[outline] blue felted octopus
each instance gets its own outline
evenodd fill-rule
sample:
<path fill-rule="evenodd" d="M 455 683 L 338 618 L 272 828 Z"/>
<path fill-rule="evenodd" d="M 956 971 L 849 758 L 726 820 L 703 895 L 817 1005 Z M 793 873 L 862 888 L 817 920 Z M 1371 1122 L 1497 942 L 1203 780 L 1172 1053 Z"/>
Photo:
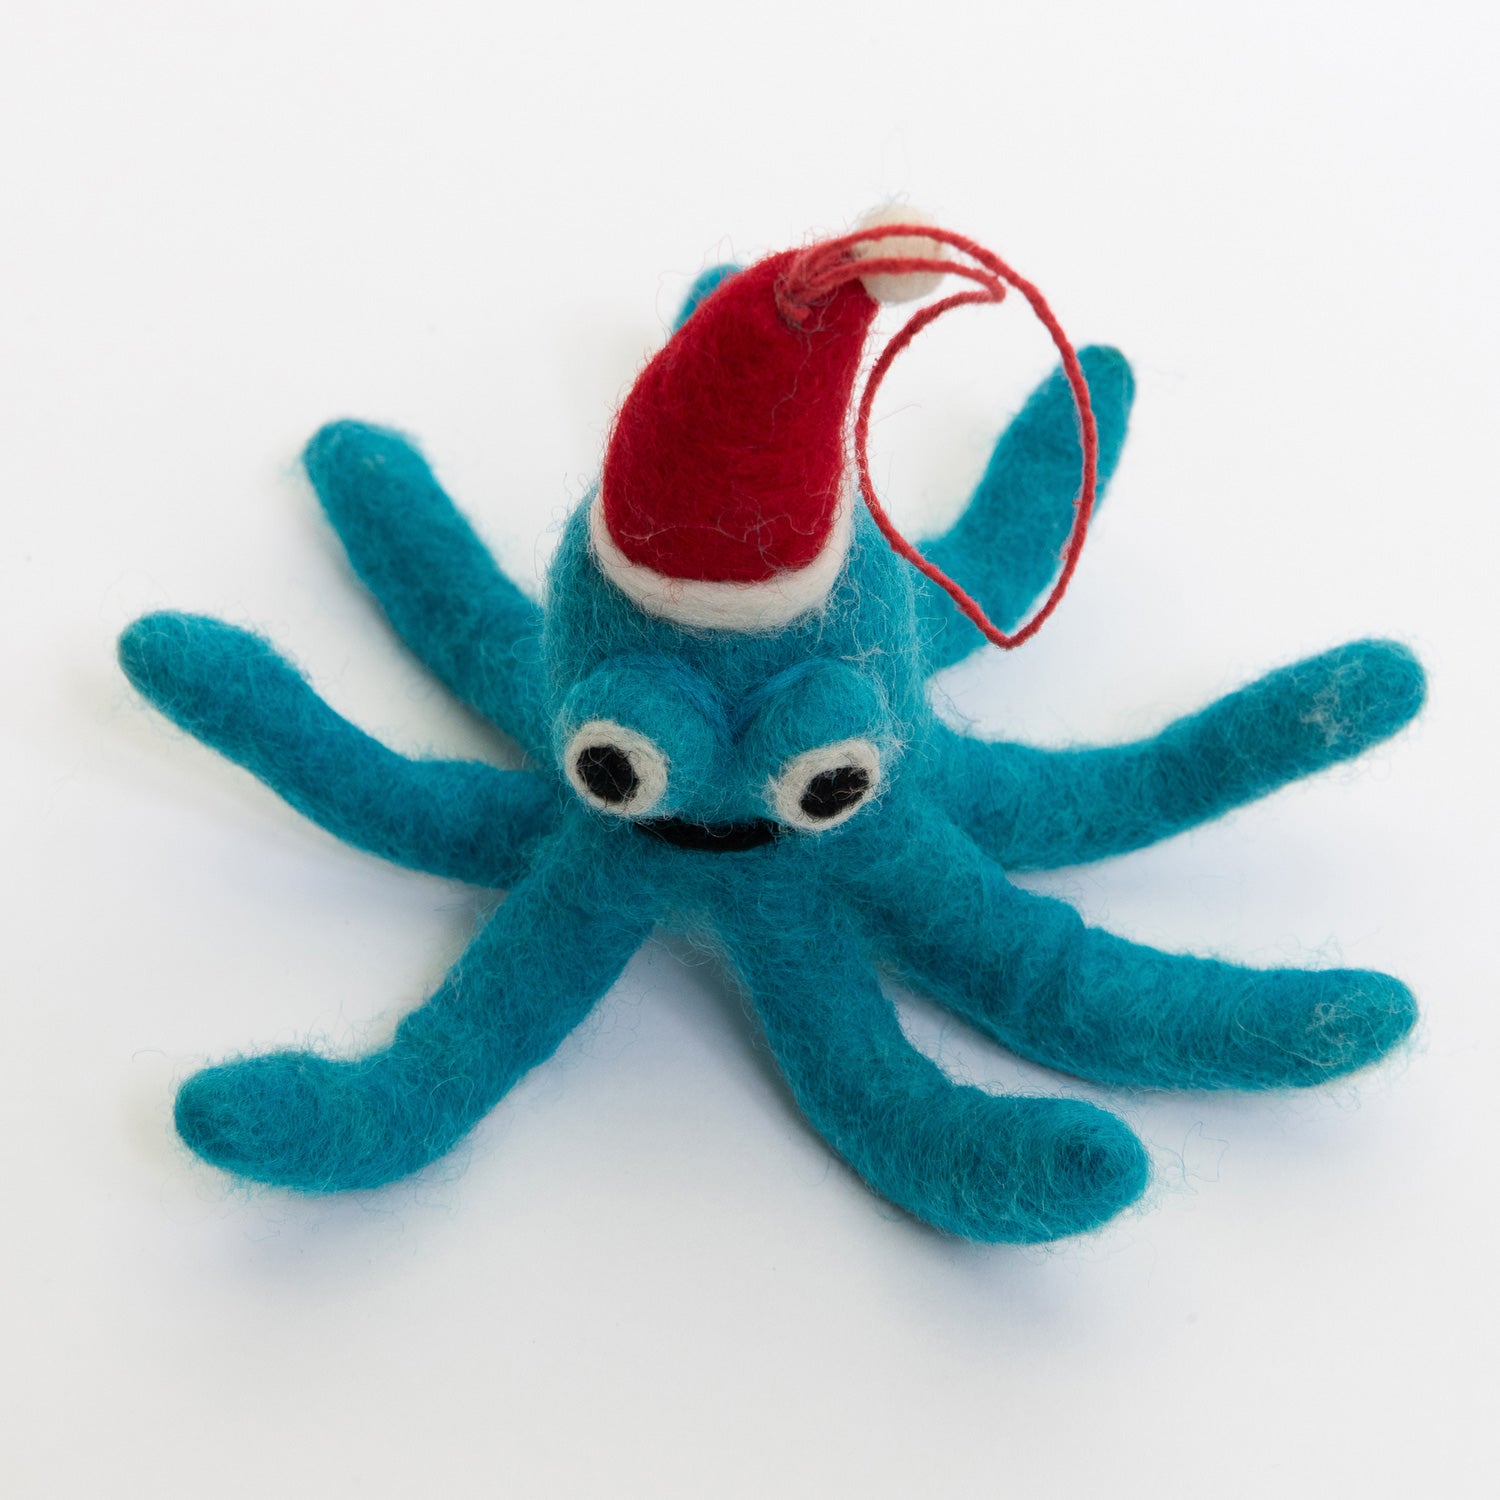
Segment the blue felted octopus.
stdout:
<path fill-rule="evenodd" d="M 352 563 L 404 642 L 452 692 L 522 745 L 532 769 L 401 757 L 342 720 L 262 638 L 213 619 L 159 612 L 132 623 L 119 643 L 124 672 L 154 706 L 340 838 L 402 865 L 509 893 L 429 1000 L 402 1021 L 386 1048 L 353 1061 L 288 1050 L 208 1066 L 181 1085 L 174 1118 L 184 1142 L 234 1175 L 307 1192 L 376 1188 L 438 1159 L 579 1024 L 654 928 L 683 930 L 713 942 L 747 992 L 790 1090 L 814 1126 L 876 1192 L 938 1228 L 982 1241 L 1038 1242 L 1094 1228 L 1142 1194 L 1147 1153 L 1119 1117 L 1077 1099 L 999 1096 L 955 1083 L 906 1039 L 876 973 L 894 974 L 1027 1059 L 1101 1084 L 1178 1089 L 1314 1086 L 1369 1064 L 1403 1040 L 1416 1019 L 1411 993 L 1393 977 L 1359 970 L 1261 970 L 1152 950 L 1087 926 L 1069 905 L 1017 889 L 1006 872 L 1073 865 L 1139 849 L 1381 742 L 1412 718 L 1425 694 L 1421 667 L 1402 645 L 1362 640 L 1283 669 L 1138 743 L 1057 751 L 975 740 L 937 720 L 927 680 L 979 643 L 950 597 L 893 552 L 850 483 L 844 423 L 875 301 L 919 290 L 908 244 L 906 274 L 813 276 L 795 255 L 700 277 L 672 336 L 632 388 L 611 436 L 601 483 L 566 526 L 540 608 L 504 577 L 410 443 L 391 431 L 344 421 L 324 428 L 306 449 L 306 469 Z M 1062 370 L 1039 387 L 1002 437 L 965 514 L 925 555 L 964 582 L 991 620 L 1013 626 L 1047 587 L 1073 523 L 1081 450 L 1072 389 Z M 1124 357 L 1098 346 L 1081 352 L 1102 484 L 1119 459 L 1135 387 Z"/>

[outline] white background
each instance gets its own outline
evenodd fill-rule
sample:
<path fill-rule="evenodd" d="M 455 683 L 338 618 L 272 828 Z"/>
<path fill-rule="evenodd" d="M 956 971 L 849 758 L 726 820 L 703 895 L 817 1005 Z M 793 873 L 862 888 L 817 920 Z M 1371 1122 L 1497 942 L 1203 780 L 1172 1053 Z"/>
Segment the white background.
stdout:
<path fill-rule="evenodd" d="M 1495 740 L 1495 20 L 1488 4 L 707 4 L 11 3 L 0 48 L 0 619 L 4 648 L 0 1316 L 0 1490 L 7 1496 L 853 1497 L 1493 1494 L 1496 1213 Z M 1119 1096 L 1020 1067 L 919 1001 L 903 1000 L 912 1035 L 957 1074 L 996 1088 L 1064 1087 L 1119 1107 L 1151 1144 L 1158 1176 L 1147 1204 L 1098 1236 L 1045 1250 L 984 1249 L 936 1237 L 871 1198 L 800 1122 L 724 981 L 665 942 L 648 946 L 584 1028 L 427 1179 L 339 1202 L 237 1191 L 178 1147 L 169 1124 L 174 1085 L 209 1058 L 275 1044 L 372 1045 L 458 953 L 485 897 L 347 851 L 141 706 L 112 664 L 118 628 L 149 607 L 202 609 L 266 629 L 341 710 L 409 753 L 508 754 L 402 654 L 353 580 L 295 464 L 305 436 L 336 414 L 389 421 L 417 434 L 504 563 L 532 587 L 563 517 L 591 479 L 612 407 L 698 269 L 837 229 L 890 195 L 906 195 L 1036 277 L 1077 339 L 1122 345 L 1141 381 L 1132 441 L 1071 596 L 1039 640 L 1011 658 L 987 651 L 940 683 L 956 715 L 1043 742 L 1136 735 L 1279 663 L 1365 633 L 1411 641 L 1431 668 L 1432 701 L 1417 729 L 1360 762 L 1151 852 L 1037 881 L 1130 937 L 1262 963 L 1353 963 L 1401 973 L 1423 1001 L 1424 1031 L 1407 1057 L 1334 1092 L 1298 1097 Z M 876 435 L 878 475 L 911 532 L 951 516 L 1048 353 L 1019 306 L 950 318 L 902 362 Z"/>

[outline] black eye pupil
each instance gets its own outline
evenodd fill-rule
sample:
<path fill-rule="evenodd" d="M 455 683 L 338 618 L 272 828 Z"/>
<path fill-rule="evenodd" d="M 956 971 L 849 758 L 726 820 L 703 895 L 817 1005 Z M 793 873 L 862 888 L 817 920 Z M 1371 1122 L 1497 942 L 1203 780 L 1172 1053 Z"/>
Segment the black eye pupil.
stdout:
<path fill-rule="evenodd" d="M 822 772 L 811 779 L 800 801 L 801 811 L 812 820 L 825 821 L 834 817 L 863 798 L 870 786 L 870 775 L 863 767 L 844 766 L 831 770 Z"/>
<path fill-rule="evenodd" d="M 591 793 L 602 801 L 612 804 L 627 803 L 637 790 L 639 779 L 627 755 L 616 746 L 608 744 L 586 746 L 577 754 L 575 765 L 579 778 Z"/>

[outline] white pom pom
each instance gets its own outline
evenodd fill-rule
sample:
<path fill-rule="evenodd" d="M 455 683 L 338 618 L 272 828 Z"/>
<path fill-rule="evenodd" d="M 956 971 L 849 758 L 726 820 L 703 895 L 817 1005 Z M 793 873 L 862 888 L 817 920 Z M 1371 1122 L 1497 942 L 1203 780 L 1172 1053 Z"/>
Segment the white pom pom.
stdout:
<path fill-rule="evenodd" d="M 916 300 L 931 294 L 942 281 L 942 274 L 935 272 L 915 272 L 906 274 L 874 274 L 861 278 L 867 292 L 881 304 L 898 304 Z M 933 259 L 948 259 L 948 247 L 938 241 L 912 236 L 892 236 L 863 243 L 855 247 L 853 254 L 858 258 L 893 257 Z M 856 229 L 898 224 L 926 225 L 934 222 L 928 215 L 898 204 L 891 204 L 869 212 L 860 219 Z"/>

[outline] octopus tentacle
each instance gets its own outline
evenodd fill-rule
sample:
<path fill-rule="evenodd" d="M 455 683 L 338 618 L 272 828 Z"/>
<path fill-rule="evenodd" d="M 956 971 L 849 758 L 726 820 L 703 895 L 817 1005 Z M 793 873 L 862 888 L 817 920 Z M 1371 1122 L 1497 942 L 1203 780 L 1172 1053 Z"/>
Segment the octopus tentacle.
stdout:
<path fill-rule="evenodd" d="M 514 738 L 533 756 L 545 760 L 543 716 L 544 677 L 538 648 L 542 611 L 502 574 L 481 541 L 439 485 L 418 450 L 393 431 L 343 420 L 321 428 L 304 451 L 305 468 L 357 574 L 368 587 L 407 646 L 457 696 Z"/>
<path fill-rule="evenodd" d="M 1067 382 L 1060 368 L 1039 385 L 997 442 L 987 468 L 962 515 L 944 535 L 921 544 L 925 556 L 965 587 L 1001 629 L 1013 629 L 1056 575 L 1073 520 L 1073 505 L 1080 488 L 1081 453 L 1075 408 Z M 1124 355 L 1109 346 L 1091 346 L 1079 351 L 1099 434 L 1098 478 L 1100 499 L 1119 462 L 1134 396 L 1134 378 Z M 917 602 L 928 673 L 953 664 L 984 644 L 944 591 L 919 575 Z"/>
<path fill-rule="evenodd" d="M 557 820 L 555 793 L 540 777 L 472 762 L 407 759 L 386 748 L 332 711 L 290 664 L 260 637 L 213 619 L 161 612 L 136 621 L 121 635 L 120 663 L 137 690 L 175 723 L 260 779 L 297 810 L 345 842 L 411 868 L 487 886 L 510 886 L 523 874 L 538 838 Z"/>
<path fill-rule="evenodd" d="M 1415 1001 L 1403 983 L 1382 973 L 1354 970 L 1257 970 L 1211 959 L 1165 954 L 1086 925 L 1066 903 L 1023 892 L 955 826 L 933 817 L 919 830 L 924 909 L 943 913 L 941 920 L 925 915 L 908 898 L 918 872 L 895 860 L 870 890 L 884 928 L 884 949 L 904 977 L 1023 1057 L 1099 1083 L 1178 1089 L 1248 1089 L 1316 1085 L 1373 1063 L 1406 1038 L 1416 1019 Z"/>
<path fill-rule="evenodd" d="M 816 1129 L 877 1193 L 941 1230 L 984 1241 L 1034 1243 L 1094 1228 L 1139 1196 L 1147 1181 L 1148 1161 L 1138 1140 L 1117 1117 L 1081 1101 L 997 1096 L 956 1084 L 905 1039 L 891 1002 L 880 992 L 849 917 L 821 905 L 817 925 L 808 924 L 806 890 L 788 890 L 780 897 L 757 893 L 756 920 L 725 930 L 725 942 L 764 1025 L 768 1042 L 798 1103 Z"/>
<path fill-rule="evenodd" d="M 561 842 L 494 913 L 430 999 L 401 1022 L 387 1048 L 357 1060 L 339 1060 L 308 1052 L 278 1052 L 212 1066 L 187 1079 L 176 1098 L 175 1120 L 180 1136 L 201 1158 L 241 1177 L 310 1193 L 374 1188 L 417 1171 L 450 1150 L 525 1072 L 551 1055 L 616 978 L 651 926 L 652 913 L 611 900 L 605 876 Z"/>
<path fill-rule="evenodd" d="M 1148 739 L 1123 745 L 1057 750 L 975 740 L 943 729 L 935 739 L 936 796 L 956 822 L 1007 869 L 1047 869 L 1109 857 L 1154 843 L 1364 751 L 1396 733 L 1416 714 L 1425 696 L 1425 674 L 1410 650 L 1393 641 L 1353 642 L 1270 674 Z"/>

